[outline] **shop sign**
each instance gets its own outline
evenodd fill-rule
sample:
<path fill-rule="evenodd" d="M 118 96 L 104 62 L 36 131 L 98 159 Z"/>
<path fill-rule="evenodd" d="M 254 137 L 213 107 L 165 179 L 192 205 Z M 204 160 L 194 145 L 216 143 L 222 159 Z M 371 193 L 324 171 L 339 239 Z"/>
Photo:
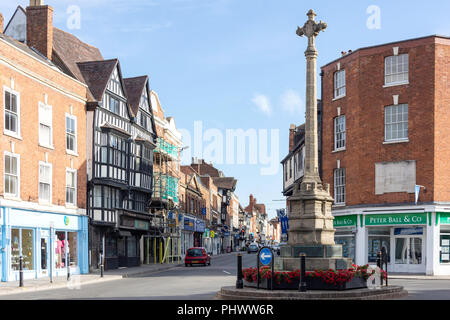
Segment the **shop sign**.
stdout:
<path fill-rule="evenodd" d="M 187 217 L 184 217 L 184 230 L 191 231 L 195 231 L 195 220 Z"/>
<path fill-rule="evenodd" d="M 394 235 L 423 235 L 423 227 L 418 227 L 414 228 L 395 228 L 394 231 Z"/>
<path fill-rule="evenodd" d="M 439 213 L 439 223 L 442 225 L 450 225 L 450 213 Z"/>
<path fill-rule="evenodd" d="M 199 232 L 203 233 L 205 230 L 205 222 L 203 220 L 197 219 L 196 218 L 195 228 L 195 232 Z"/>
<path fill-rule="evenodd" d="M 211 230 L 210 232 L 211 238 L 215 238 L 215 231 Z"/>
<path fill-rule="evenodd" d="M 388 215 L 390 214 L 376 215 L 367 215 L 365 218 L 365 225 L 371 226 L 376 225 L 423 225 L 427 223 L 427 215 L 424 213 L 419 213 L 415 214 L 396 214 Z"/>
<path fill-rule="evenodd" d="M 357 222 L 357 215 L 352 215 L 350 216 L 339 216 L 335 217 L 334 222 L 334 227 L 347 227 L 356 226 Z"/>
<path fill-rule="evenodd" d="M 148 230 L 149 228 L 149 223 L 145 221 L 135 220 L 135 228 L 139 230 Z"/>
<path fill-rule="evenodd" d="M 204 236 L 205 238 L 209 238 L 210 236 L 210 230 L 206 228 L 205 231 Z"/>

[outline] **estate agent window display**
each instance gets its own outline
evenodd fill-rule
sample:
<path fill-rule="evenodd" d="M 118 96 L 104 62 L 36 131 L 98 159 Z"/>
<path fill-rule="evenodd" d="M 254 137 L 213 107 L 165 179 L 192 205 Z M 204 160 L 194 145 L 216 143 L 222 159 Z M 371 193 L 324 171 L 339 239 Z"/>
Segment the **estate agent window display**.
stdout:
<path fill-rule="evenodd" d="M 439 257 L 441 265 L 442 264 L 450 264 L 450 226 L 441 226 L 440 237 L 440 252 Z"/>

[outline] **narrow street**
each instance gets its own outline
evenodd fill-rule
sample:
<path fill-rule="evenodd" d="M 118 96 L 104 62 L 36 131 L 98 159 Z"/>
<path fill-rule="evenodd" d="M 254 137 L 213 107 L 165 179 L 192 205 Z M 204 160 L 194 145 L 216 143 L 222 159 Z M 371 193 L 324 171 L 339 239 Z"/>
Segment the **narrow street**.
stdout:
<path fill-rule="evenodd" d="M 230 286 L 235 284 L 236 280 L 236 269 L 237 259 L 235 254 L 213 257 L 212 265 L 205 267 L 201 266 L 187 267 L 183 266 L 171 270 L 133 278 L 127 278 L 115 281 L 105 282 L 93 285 L 83 285 L 80 290 L 63 289 L 59 289 L 14 295 L 5 296 L 1 296 L 0 300 L 25 300 L 56 299 L 60 300 L 73 299 L 122 299 L 139 300 L 143 299 L 162 300 L 208 300 L 213 299 L 222 286 Z M 256 254 L 251 254 L 243 253 L 243 267 L 256 266 Z"/>
<path fill-rule="evenodd" d="M 214 298 L 222 286 L 234 286 L 236 281 L 236 254 L 213 257 L 212 265 L 206 267 L 200 266 L 188 267 L 182 266 L 171 270 L 112 281 L 91 285 L 84 285 L 79 289 L 68 289 L 68 288 L 1 296 L 0 300 L 109 300 L 210 300 Z M 404 286 L 409 292 L 408 300 L 447 300 L 450 296 L 450 280 L 434 280 L 392 279 L 389 284 Z M 243 267 L 254 267 L 256 263 L 256 255 L 243 253 Z"/>

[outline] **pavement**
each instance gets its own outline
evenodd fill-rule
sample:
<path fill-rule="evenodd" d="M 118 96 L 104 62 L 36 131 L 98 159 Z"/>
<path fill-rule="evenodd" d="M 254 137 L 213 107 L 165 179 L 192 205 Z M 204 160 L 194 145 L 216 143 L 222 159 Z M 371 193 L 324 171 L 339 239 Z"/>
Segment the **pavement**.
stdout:
<path fill-rule="evenodd" d="M 444 275 L 438 276 L 440 275 L 433 276 L 435 275 L 417 274 L 411 274 L 393 273 L 389 273 L 388 275 L 388 279 L 394 279 L 415 280 L 450 280 L 450 276 L 448 275 Z"/>
<path fill-rule="evenodd" d="M 123 279 L 148 275 L 177 268 L 184 267 L 184 263 L 176 263 L 170 264 L 156 264 L 142 265 L 138 267 L 123 268 L 105 271 L 103 277 L 100 276 L 100 271 L 96 270 L 87 275 L 72 275 L 71 279 L 68 282 L 67 277 L 54 277 L 51 284 L 49 278 L 44 278 L 29 280 L 24 280 L 24 287 L 19 287 L 19 281 L 5 282 L 0 282 L 0 296 L 49 290 L 66 288 L 71 289 L 77 289 L 82 285 L 95 284 Z M 213 261 L 217 258 L 226 256 L 237 255 L 237 252 L 233 252 L 213 256 L 211 257 Z"/>

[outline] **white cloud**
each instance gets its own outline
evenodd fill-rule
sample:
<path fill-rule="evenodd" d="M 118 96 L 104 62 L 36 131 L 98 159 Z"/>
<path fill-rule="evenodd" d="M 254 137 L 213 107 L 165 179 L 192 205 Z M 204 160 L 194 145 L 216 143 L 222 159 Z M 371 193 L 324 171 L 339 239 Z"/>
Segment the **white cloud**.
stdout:
<path fill-rule="evenodd" d="M 305 112 L 305 108 L 303 100 L 301 98 L 297 92 L 291 89 L 289 89 L 282 94 L 281 99 L 281 105 L 283 109 L 291 114 L 300 114 Z"/>
<path fill-rule="evenodd" d="M 257 106 L 260 111 L 267 115 L 270 115 L 271 113 L 271 107 L 270 102 L 268 97 L 262 94 L 255 94 L 252 100 L 253 103 Z"/>

